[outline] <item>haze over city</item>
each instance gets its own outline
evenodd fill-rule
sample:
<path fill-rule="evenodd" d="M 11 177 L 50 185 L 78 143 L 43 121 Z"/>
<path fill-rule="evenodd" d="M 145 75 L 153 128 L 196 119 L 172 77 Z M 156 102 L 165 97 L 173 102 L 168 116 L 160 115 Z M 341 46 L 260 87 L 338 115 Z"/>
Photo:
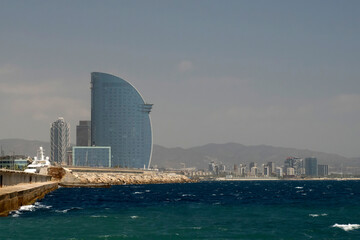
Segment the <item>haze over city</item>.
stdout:
<path fill-rule="evenodd" d="M 247 145 L 265 144 L 277 146 L 309 149 L 338 154 L 349 157 L 360 157 L 360 130 L 359 31 L 359 1 L 75 1 L 0 1 L 0 126 L 1 138 L 21 138 L 49 141 L 49 125 L 60 116 L 64 117 L 71 125 L 73 143 L 77 121 L 90 119 L 90 73 L 96 71 L 111 73 L 127 80 L 140 90 L 145 100 L 154 105 L 151 115 L 154 132 L 154 143 L 169 147 L 191 147 L 213 142 L 218 143 L 235 142 Z"/>

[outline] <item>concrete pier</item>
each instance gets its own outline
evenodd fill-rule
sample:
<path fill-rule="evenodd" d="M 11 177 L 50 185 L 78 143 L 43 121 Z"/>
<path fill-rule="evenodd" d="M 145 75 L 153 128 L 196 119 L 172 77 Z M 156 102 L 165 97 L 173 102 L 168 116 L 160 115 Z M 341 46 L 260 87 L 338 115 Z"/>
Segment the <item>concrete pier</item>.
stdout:
<path fill-rule="evenodd" d="M 0 216 L 6 216 L 10 213 L 8 212 L 19 209 L 21 206 L 33 204 L 37 200 L 43 198 L 46 194 L 58 188 L 58 182 L 40 182 L 39 183 L 25 184 L 21 184 L 4 188 L 0 188 Z"/>
<path fill-rule="evenodd" d="M 51 176 L 39 174 L 27 173 L 20 171 L 13 171 L 4 169 L 0 169 L 0 216 L 6 216 L 10 213 L 8 212 L 19 209 L 22 205 L 28 205 L 34 203 L 38 199 L 42 198 L 48 193 L 58 188 L 58 182 L 51 182 Z"/>

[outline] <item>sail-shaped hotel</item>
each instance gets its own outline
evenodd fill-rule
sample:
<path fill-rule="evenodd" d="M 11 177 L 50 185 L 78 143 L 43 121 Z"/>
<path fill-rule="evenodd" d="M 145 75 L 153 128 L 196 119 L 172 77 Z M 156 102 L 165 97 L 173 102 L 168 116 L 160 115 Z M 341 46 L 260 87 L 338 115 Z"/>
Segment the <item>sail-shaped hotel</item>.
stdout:
<path fill-rule="evenodd" d="M 91 73 L 91 144 L 94 146 L 111 146 L 111 167 L 146 168 L 150 166 L 153 142 L 152 141 L 152 128 L 149 114 L 152 108 L 152 104 L 147 104 L 139 92 L 128 82 L 118 77 L 109 74 L 97 72 Z"/>

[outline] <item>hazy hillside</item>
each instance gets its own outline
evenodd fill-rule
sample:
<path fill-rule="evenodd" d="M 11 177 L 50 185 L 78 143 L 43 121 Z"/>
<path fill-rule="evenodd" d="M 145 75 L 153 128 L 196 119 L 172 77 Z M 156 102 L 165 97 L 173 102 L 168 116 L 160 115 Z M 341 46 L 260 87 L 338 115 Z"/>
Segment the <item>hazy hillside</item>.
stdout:
<path fill-rule="evenodd" d="M 153 155 L 151 165 L 154 166 L 169 168 L 181 168 L 183 163 L 188 167 L 195 167 L 199 169 L 207 169 L 209 161 L 221 162 L 230 167 L 235 164 L 255 162 L 261 164 L 270 161 L 275 162 L 278 166 L 283 165 L 285 159 L 289 156 L 295 156 L 303 158 L 313 156 L 318 158 L 318 164 L 327 164 L 332 168 L 342 169 L 353 167 L 360 167 L 360 158 L 347 158 L 338 155 L 299 149 L 276 147 L 263 145 L 257 146 L 247 146 L 236 143 L 227 143 L 225 144 L 210 144 L 186 149 L 182 148 L 168 148 L 158 145 L 154 145 Z M 13 139 L 2 139 L 0 144 L 7 155 L 13 152 L 18 155 L 35 156 L 39 146 L 43 146 L 45 150 L 45 155 L 50 155 L 50 146 L 49 142 L 45 142 L 33 140 Z"/>
<path fill-rule="evenodd" d="M 155 144 L 152 161 L 152 165 L 157 165 L 160 167 L 170 167 L 177 168 L 181 167 L 181 163 L 185 163 L 187 168 L 194 166 L 201 169 L 207 169 L 208 163 L 212 160 L 218 162 L 222 162 L 230 167 L 235 164 L 255 162 L 259 164 L 270 161 L 274 162 L 278 165 L 282 165 L 288 156 L 295 156 L 303 158 L 313 156 L 318 158 L 318 164 L 326 164 L 338 168 L 351 166 L 356 167 L 360 167 L 360 159 L 349 159 L 338 155 L 299 149 L 276 147 L 263 145 L 257 146 L 247 146 L 235 143 L 228 143 L 224 144 L 209 144 L 202 146 L 187 149 L 177 148 L 166 148 Z"/>
<path fill-rule="evenodd" d="M 6 156 L 7 155 L 12 155 L 14 151 L 14 154 L 19 155 L 32 156 L 30 157 L 36 156 L 38 150 L 41 145 L 44 148 L 46 156 L 50 155 L 50 143 L 48 142 L 39 141 L 35 140 L 13 139 L 3 139 L 1 140 L 0 141 L 0 145 L 4 151 Z"/>

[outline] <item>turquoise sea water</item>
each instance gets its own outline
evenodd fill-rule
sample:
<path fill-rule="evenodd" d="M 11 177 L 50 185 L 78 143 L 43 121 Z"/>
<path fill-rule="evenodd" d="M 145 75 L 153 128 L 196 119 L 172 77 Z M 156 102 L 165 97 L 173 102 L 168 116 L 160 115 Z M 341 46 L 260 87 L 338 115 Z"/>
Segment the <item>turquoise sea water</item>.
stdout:
<path fill-rule="evenodd" d="M 60 188 L 32 206 L 26 206 L 5 218 L 0 218 L 0 239 L 278 239 L 360 239 L 360 181 L 263 181 L 237 182 L 207 182 L 188 184 L 175 184 L 114 186 L 109 189 L 91 188 Z"/>

